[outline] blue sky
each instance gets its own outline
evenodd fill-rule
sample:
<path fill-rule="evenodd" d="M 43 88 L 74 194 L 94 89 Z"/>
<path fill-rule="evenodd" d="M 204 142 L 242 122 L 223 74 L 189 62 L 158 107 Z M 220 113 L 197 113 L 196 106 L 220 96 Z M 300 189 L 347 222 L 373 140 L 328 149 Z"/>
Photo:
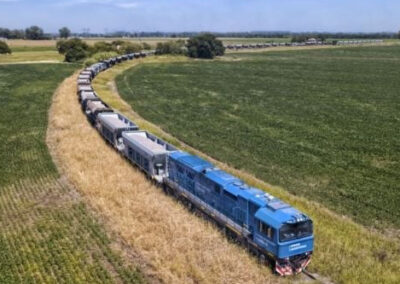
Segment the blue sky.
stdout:
<path fill-rule="evenodd" d="M 46 32 L 56 32 L 61 26 L 68 26 L 73 32 L 82 32 L 84 28 L 88 28 L 92 32 L 109 32 L 118 30 L 135 31 L 236 31 L 292 31 L 367 32 L 394 31 L 400 30 L 400 0 L 241 0 L 202 0 L 188 1 L 180 0 L 54 0 L 0 0 L 0 27 L 17 28 L 23 28 L 35 24 L 44 28 Z"/>

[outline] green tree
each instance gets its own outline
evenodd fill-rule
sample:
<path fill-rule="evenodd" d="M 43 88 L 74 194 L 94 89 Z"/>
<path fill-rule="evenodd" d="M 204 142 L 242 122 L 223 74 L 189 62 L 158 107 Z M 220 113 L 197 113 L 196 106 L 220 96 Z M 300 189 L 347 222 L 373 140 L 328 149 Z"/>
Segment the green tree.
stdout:
<path fill-rule="evenodd" d="M 96 42 L 90 49 L 92 54 L 98 53 L 101 52 L 106 52 L 117 51 L 116 47 L 112 45 L 113 44 L 108 42 L 102 41 L 98 41 L 100 42 Z"/>
<path fill-rule="evenodd" d="M 56 47 L 59 53 L 61 54 L 65 54 L 65 61 L 70 62 L 74 62 L 79 61 L 87 57 L 89 53 L 89 47 L 85 42 L 80 39 L 76 38 L 72 38 L 72 39 L 65 40 L 61 40 L 57 41 Z"/>
<path fill-rule="evenodd" d="M 61 27 L 63 28 L 59 29 L 59 34 L 60 38 L 67 38 L 71 35 L 71 31 L 66 27 Z"/>
<path fill-rule="evenodd" d="M 25 35 L 27 39 L 36 40 L 42 39 L 44 38 L 44 34 L 43 29 L 37 26 L 32 26 L 28 28 L 26 28 L 25 33 Z"/>
<path fill-rule="evenodd" d="M 128 42 L 124 42 L 120 45 L 119 46 L 118 53 L 123 54 L 127 54 L 131 53 L 140 52 L 142 49 L 142 45 L 135 43 Z"/>
<path fill-rule="evenodd" d="M 209 33 L 205 33 L 190 38 L 187 43 L 188 56 L 196 58 L 202 58 L 211 59 L 215 57 L 215 56 L 219 56 L 223 55 L 225 51 L 225 47 L 223 45 L 222 41 L 218 40 L 215 35 Z"/>
<path fill-rule="evenodd" d="M 143 42 L 142 45 L 144 50 L 150 50 L 151 49 L 151 45 L 146 42 Z"/>
<path fill-rule="evenodd" d="M 61 40 L 57 41 L 56 46 L 57 49 L 60 54 L 64 54 L 69 51 L 68 50 L 72 49 L 81 48 L 86 51 L 90 48 L 89 47 L 85 42 L 78 38 L 74 38 L 66 40 Z"/>
<path fill-rule="evenodd" d="M 400 40 L 400 30 L 397 35 Z"/>
<path fill-rule="evenodd" d="M 86 51 L 81 47 L 77 47 L 68 50 L 65 55 L 65 61 L 68 62 L 76 62 L 84 59 L 87 55 Z"/>
<path fill-rule="evenodd" d="M 307 41 L 308 37 L 307 35 L 302 34 L 300 35 L 296 35 L 292 37 L 291 42 L 303 42 Z"/>
<path fill-rule="evenodd" d="M 2 41 L 0 41 L 0 54 L 8 54 L 6 53 L 10 54 L 12 53 L 11 49 L 9 47 L 6 42 Z"/>

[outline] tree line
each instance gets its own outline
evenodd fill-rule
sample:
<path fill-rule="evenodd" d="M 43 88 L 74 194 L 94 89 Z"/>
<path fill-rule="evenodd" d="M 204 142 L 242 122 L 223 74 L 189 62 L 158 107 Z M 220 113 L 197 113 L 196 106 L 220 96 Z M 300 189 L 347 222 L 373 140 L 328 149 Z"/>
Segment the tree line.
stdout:
<path fill-rule="evenodd" d="M 135 53 L 144 50 L 150 50 L 152 47 L 147 43 L 137 43 L 121 40 L 115 40 L 111 42 L 102 41 L 96 42 L 93 46 L 89 46 L 86 42 L 78 38 L 58 40 L 56 46 L 59 53 L 65 56 L 65 62 L 77 62 L 86 60 L 84 64 L 89 65 L 102 60 L 124 54 Z M 184 55 L 195 58 L 202 58 L 211 59 L 217 56 L 223 56 L 225 49 L 221 40 L 217 39 L 215 35 L 209 33 L 205 33 L 190 38 L 186 41 L 182 40 L 163 42 L 158 43 L 155 50 L 156 54 L 176 54 Z"/>
<path fill-rule="evenodd" d="M 71 36 L 76 37 L 103 37 L 107 38 L 128 37 L 134 38 L 149 37 L 161 37 L 184 38 L 188 38 L 209 33 L 209 32 L 157 32 L 138 32 L 118 31 L 107 33 L 91 33 L 87 32 L 79 33 L 73 33 L 66 27 L 61 28 L 58 34 L 45 33 L 41 27 L 37 26 L 32 26 L 25 29 L 16 29 L 0 28 L 0 37 L 10 39 L 31 39 L 35 40 L 40 39 L 50 39 L 56 37 L 66 38 Z M 212 33 L 217 37 L 222 38 L 226 37 L 249 38 L 298 38 L 311 37 L 323 39 L 327 38 L 338 39 L 374 39 L 378 38 L 383 39 L 400 38 L 400 33 L 383 32 L 371 33 L 347 33 L 339 32 L 335 33 L 325 32 L 305 32 L 295 33 L 287 31 L 255 31 L 251 32 L 220 32 Z"/>
<path fill-rule="evenodd" d="M 42 28 L 34 25 L 29 27 L 25 29 L 15 29 L 1 28 L 0 26 L 0 38 L 13 39 L 19 39 L 40 40 L 51 39 L 55 36 L 51 34 L 46 34 Z M 67 38 L 71 36 L 71 31 L 66 27 L 62 27 L 59 31 L 58 37 L 62 38 Z"/>

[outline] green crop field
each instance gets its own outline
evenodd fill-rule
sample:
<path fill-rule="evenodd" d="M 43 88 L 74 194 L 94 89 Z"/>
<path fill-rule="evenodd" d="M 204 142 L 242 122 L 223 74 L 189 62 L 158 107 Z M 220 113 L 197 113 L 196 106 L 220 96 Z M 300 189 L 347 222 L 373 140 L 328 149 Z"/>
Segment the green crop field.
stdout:
<path fill-rule="evenodd" d="M 0 234 L 0 283 L 84 283 L 143 282 L 141 274 L 135 267 L 127 266 L 100 224 L 96 220 L 85 205 L 82 198 L 60 177 L 50 155 L 45 141 L 46 135 L 48 111 L 53 93 L 59 83 L 77 69 L 77 65 L 57 64 L 32 64 L 28 65 L 0 65 L 0 141 Z"/>
<path fill-rule="evenodd" d="M 236 167 L 253 173 L 258 177 L 270 183 L 282 186 L 293 194 L 304 196 L 317 201 L 368 226 L 384 227 L 388 224 L 396 228 L 400 227 L 400 128 L 400 46 L 377 46 L 315 50 L 287 51 L 227 55 L 223 60 L 209 61 L 194 60 L 189 62 L 171 63 L 155 63 L 138 65 L 117 77 L 117 85 L 122 97 L 143 117 L 155 123 L 190 145 Z"/>

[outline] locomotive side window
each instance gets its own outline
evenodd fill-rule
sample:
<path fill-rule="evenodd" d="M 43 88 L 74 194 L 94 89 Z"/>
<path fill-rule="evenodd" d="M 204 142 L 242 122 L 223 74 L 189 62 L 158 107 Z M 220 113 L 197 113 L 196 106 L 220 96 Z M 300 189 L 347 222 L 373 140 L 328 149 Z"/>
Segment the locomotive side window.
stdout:
<path fill-rule="evenodd" d="M 184 170 L 183 169 L 180 165 L 177 165 L 177 169 L 179 173 L 183 174 Z"/>
<path fill-rule="evenodd" d="M 131 159 L 132 157 L 132 148 L 128 146 L 128 155 Z"/>
<path fill-rule="evenodd" d="M 214 186 L 214 190 L 216 194 L 220 194 L 221 190 L 221 189 L 220 185 L 216 184 Z"/>
<path fill-rule="evenodd" d="M 186 174 L 187 173 L 188 178 L 193 179 L 194 179 L 194 174 L 191 172 L 187 170 Z"/>
<path fill-rule="evenodd" d="M 264 223 L 260 221 L 259 222 L 259 232 L 261 233 L 270 239 L 274 238 L 273 237 L 273 232 L 274 232 L 273 228 L 272 228 Z"/>
<path fill-rule="evenodd" d="M 149 171 L 149 163 L 148 159 L 144 159 L 146 158 L 142 159 L 144 160 L 144 169 L 148 171 Z"/>

